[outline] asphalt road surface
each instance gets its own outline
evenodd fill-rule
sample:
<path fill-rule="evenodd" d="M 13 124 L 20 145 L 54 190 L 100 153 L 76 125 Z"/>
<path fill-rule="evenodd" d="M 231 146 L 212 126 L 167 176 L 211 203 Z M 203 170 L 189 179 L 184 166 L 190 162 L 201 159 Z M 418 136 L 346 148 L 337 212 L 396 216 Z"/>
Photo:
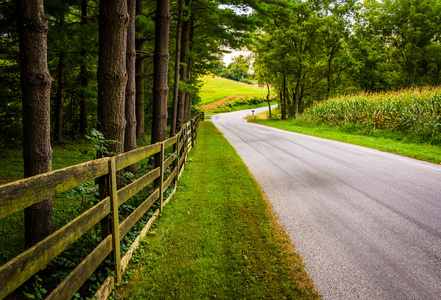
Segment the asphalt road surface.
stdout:
<path fill-rule="evenodd" d="M 268 197 L 283 226 L 290 236 L 298 252 L 303 258 L 307 269 L 323 299 L 441 299 L 441 166 L 411 159 L 371 149 L 284 131 L 246 122 L 243 118 L 252 112 L 248 110 L 212 116 L 212 121 L 235 148 Z"/>

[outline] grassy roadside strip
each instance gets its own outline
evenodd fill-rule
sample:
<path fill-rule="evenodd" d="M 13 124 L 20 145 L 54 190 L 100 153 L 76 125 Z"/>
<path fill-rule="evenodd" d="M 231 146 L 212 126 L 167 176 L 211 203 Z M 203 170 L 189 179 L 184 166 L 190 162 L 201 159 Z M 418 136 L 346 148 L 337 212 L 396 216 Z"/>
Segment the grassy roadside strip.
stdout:
<path fill-rule="evenodd" d="M 417 142 L 413 137 L 404 134 L 388 132 L 384 130 L 373 130 L 368 133 L 363 132 L 360 128 L 338 127 L 334 127 L 323 125 L 317 125 L 300 121 L 294 119 L 285 121 L 279 120 L 269 120 L 257 119 L 253 122 L 260 124 L 285 130 L 314 136 L 363 146 L 417 159 L 439 164 L 441 163 L 441 148 L 440 146 Z"/>
<path fill-rule="evenodd" d="M 131 277 L 130 282 L 116 291 L 128 299 L 318 299 L 319 295 L 314 289 L 312 282 L 304 271 L 301 259 L 294 251 L 287 236 L 280 227 L 259 187 L 235 151 L 211 122 L 201 122 L 196 148 L 190 153 L 190 159 L 180 180 L 178 191 L 172 199 L 171 204 L 165 207 L 153 230 L 143 241 L 127 274 Z"/>

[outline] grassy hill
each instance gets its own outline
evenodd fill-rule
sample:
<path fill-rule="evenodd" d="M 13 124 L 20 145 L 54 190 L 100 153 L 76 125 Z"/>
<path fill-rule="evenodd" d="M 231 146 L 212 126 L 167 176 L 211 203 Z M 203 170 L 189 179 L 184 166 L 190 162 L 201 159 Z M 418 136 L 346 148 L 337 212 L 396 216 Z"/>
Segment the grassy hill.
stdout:
<path fill-rule="evenodd" d="M 227 79 L 212 75 L 207 75 L 202 77 L 203 85 L 201 90 L 199 94 L 201 98 L 201 105 L 212 103 L 228 97 L 234 95 L 242 95 L 259 96 L 268 94 L 266 89 L 243 83 Z"/>

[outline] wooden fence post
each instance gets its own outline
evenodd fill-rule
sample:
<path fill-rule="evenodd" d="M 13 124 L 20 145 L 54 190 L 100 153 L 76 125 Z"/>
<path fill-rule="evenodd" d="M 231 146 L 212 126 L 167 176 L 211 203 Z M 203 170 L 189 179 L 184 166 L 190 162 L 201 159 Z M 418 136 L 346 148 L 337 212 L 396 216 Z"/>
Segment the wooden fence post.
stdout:
<path fill-rule="evenodd" d="M 184 135 L 183 144 L 184 142 L 183 149 L 183 156 L 185 157 L 182 164 L 185 165 L 185 163 L 187 158 L 187 154 L 188 138 L 188 128 L 187 124 L 184 124 Z"/>
<path fill-rule="evenodd" d="M 119 223 L 118 204 L 117 185 L 116 174 L 115 159 L 113 156 L 109 161 L 109 174 L 110 180 L 109 191 L 111 203 L 111 222 L 112 244 L 113 248 L 112 255 L 112 260 L 115 264 L 116 280 L 117 283 L 121 282 L 122 278 L 121 269 L 120 239 L 119 238 Z"/>
<path fill-rule="evenodd" d="M 161 212 L 163 208 L 163 199 L 164 187 L 163 189 L 164 183 L 164 149 L 165 151 L 164 147 L 165 143 L 161 141 L 160 163 L 160 183 L 159 187 L 160 207 Z"/>
<path fill-rule="evenodd" d="M 174 165 L 174 169 L 175 167 L 177 171 L 174 179 L 174 183 L 175 187 L 177 186 L 178 182 L 179 174 L 180 170 L 179 161 L 180 157 L 179 152 L 179 138 L 181 134 L 181 132 L 180 130 L 176 136 L 176 142 L 174 147 L 176 154 L 176 159 Z"/>
<path fill-rule="evenodd" d="M 194 148 L 194 144 L 195 132 L 194 119 L 192 119 L 190 124 L 191 126 L 191 142 L 192 148 Z"/>

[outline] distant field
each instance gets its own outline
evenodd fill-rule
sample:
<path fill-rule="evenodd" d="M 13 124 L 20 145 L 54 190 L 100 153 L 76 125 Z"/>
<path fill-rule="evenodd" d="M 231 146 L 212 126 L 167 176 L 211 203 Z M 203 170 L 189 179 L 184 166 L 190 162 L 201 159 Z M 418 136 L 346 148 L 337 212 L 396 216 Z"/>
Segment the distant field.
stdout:
<path fill-rule="evenodd" d="M 202 88 L 199 94 L 201 98 L 201 105 L 212 103 L 228 97 L 234 95 L 246 95 L 257 96 L 266 95 L 268 91 L 264 88 L 261 88 L 251 85 L 219 77 L 212 75 L 207 75 L 202 78 L 203 84 Z"/>

